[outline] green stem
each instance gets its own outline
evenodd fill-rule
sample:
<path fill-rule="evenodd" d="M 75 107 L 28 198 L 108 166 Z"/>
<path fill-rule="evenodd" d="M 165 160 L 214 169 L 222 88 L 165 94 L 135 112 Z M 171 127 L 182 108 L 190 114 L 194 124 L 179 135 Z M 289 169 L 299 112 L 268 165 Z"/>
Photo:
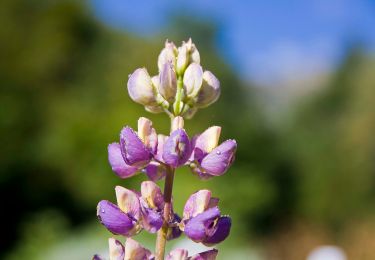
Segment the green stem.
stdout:
<path fill-rule="evenodd" d="M 174 113 L 175 115 L 179 115 L 182 109 L 181 107 L 182 103 L 183 93 L 183 80 L 181 76 L 178 76 L 177 83 L 177 89 L 175 99 L 175 103 L 173 107 Z"/>

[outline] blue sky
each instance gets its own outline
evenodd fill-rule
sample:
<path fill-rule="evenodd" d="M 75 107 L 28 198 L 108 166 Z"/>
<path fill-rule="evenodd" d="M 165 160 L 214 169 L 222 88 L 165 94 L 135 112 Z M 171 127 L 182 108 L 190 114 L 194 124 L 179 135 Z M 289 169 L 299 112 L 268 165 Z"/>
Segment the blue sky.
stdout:
<path fill-rule="evenodd" d="M 203 0 L 183 1 L 179 0 L 171 1 L 162 0 L 158 1 L 91 0 L 94 11 L 98 18 L 108 25 L 123 29 L 146 37 L 163 32 L 163 28 L 169 24 L 169 14 L 176 10 L 185 10 L 188 14 L 193 13 L 198 16 L 219 21 L 219 35 L 217 39 L 217 46 L 223 53 L 228 62 L 233 65 L 243 78 L 255 81 L 261 84 L 268 84 L 273 85 L 294 78 L 302 78 L 321 73 L 334 68 L 342 59 L 348 46 L 355 40 L 360 40 L 369 52 L 375 53 L 375 1 L 363 0 L 316 0 L 304 1 L 274 0 L 264 1 L 260 0 L 248 1 L 231 0 L 225 1 Z"/>

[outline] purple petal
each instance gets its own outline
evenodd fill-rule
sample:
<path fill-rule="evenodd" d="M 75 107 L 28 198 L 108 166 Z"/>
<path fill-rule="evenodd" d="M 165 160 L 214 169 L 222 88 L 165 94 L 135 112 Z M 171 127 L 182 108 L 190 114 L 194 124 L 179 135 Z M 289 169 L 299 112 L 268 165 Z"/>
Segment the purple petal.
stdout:
<path fill-rule="evenodd" d="M 152 255 L 150 251 L 142 246 L 141 244 L 134 240 L 128 237 L 125 243 L 125 255 L 124 260 L 136 259 L 145 260 L 152 259 Z"/>
<path fill-rule="evenodd" d="M 108 242 L 109 244 L 109 254 L 110 260 L 124 260 L 125 252 L 124 246 L 121 243 L 121 242 L 113 238 L 109 238 Z"/>
<path fill-rule="evenodd" d="M 140 117 L 138 121 L 138 136 L 141 140 L 145 146 L 147 148 L 148 148 L 151 153 L 156 153 L 157 143 L 157 138 L 158 138 L 155 130 L 152 126 L 152 121 L 146 118 L 142 117 Z"/>
<path fill-rule="evenodd" d="M 143 171 L 145 172 L 149 179 L 155 182 L 162 179 L 166 176 L 166 167 L 157 162 L 153 162 L 153 161 L 149 163 Z"/>
<path fill-rule="evenodd" d="M 187 260 L 188 258 L 188 251 L 184 249 L 182 249 L 176 248 L 178 249 L 174 249 L 167 255 L 166 260 Z"/>
<path fill-rule="evenodd" d="M 163 218 L 161 212 L 158 212 L 149 208 L 143 208 L 142 211 L 142 227 L 146 230 L 151 233 L 155 233 L 162 227 L 163 223 Z"/>
<path fill-rule="evenodd" d="M 207 237 L 207 233 L 213 232 L 210 229 L 214 228 L 215 222 L 216 219 L 220 217 L 220 213 L 219 208 L 215 207 L 209 209 L 204 212 L 199 214 L 195 217 L 191 218 L 186 224 L 184 230 L 185 234 L 191 239 L 196 242 L 204 242 Z"/>
<path fill-rule="evenodd" d="M 172 240 L 178 238 L 182 233 L 178 225 L 181 221 L 181 218 L 176 214 L 174 214 L 174 218 L 169 224 L 173 227 L 168 228 L 167 236 L 167 240 Z"/>
<path fill-rule="evenodd" d="M 115 189 L 118 207 L 124 212 L 128 214 L 132 219 L 138 220 L 140 219 L 141 209 L 139 198 L 139 197 L 134 191 L 124 188 L 120 186 L 116 186 Z"/>
<path fill-rule="evenodd" d="M 169 138 L 166 141 L 163 148 L 163 158 L 166 163 L 174 167 L 177 167 L 182 165 L 189 159 L 191 152 L 191 148 L 189 138 L 186 133 L 183 129 L 180 129 L 173 131 Z"/>
<path fill-rule="evenodd" d="M 122 129 L 120 136 L 120 147 L 122 155 L 125 161 L 128 165 L 137 166 L 145 166 L 149 162 L 151 158 L 151 154 L 144 144 L 135 132 L 129 127 L 126 127 Z"/>
<path fill-rule="evenodd" d="M 131 236 L 137 232 L 136 228 L 136 224 L 127 214 L 120 210 L 117 206 L 110 202 L 105 200 L 99 202 L 97 209 L 97 215 L 100 221 L 108 230 L 114 234 L 117 234 L 127 236 Z"/>
<path fill-rule="evenodd" d="M 146 201 L 149 208 L 160 211 L 163 209 L 164 205 L 164 200 L 163 195 L 159 187 L 154 182 L 150 181 L 143 181 L 141 185 L 141 190 L 142 198 Z"/>
<path fill-rule="evenodd" d="M 186 220 L 196 216 L 201 213 L 205 211 L 208 207 L 211 197 L 211 192 L 208 190 L 200 190 L 190 196 L 186 203 L 184 207 L 183 216 L 184 220 Z"/>
<path fill-rule="evenodd" d="M 190 260 L 215 260 L 217 256 L 218 252 L 218 250 L 217 249 L 213 249 L 211 250 L 207 250 L 209 251 L 202 252 L 193 256 L 188 259 Z"/>
<path fill-rule="evenodd" d="M 202 159 L 201 166 L 205 171 L 207 173 L 212 175 L 219 176 L 225 173 L 230 166 L 234 160 L 235 150 L 236 152 L 237 145 L 235 140 L 227 140 L 217 147 L 210 152 L 207 156 Z"/>
<path fill-rule="evenodd" d="M 168 136 L 167 136 L 160 134 L 158 136 L 158 140 L 157 151 L 154 157 L 155 157 L 155 159 L 161 162 L 164 162 L 163 157 L 162 159 L 163 154 L 164 146 L 166 139 L 167 141 Z"/>
<path fill-rule="evenodd" d="M 92 259 L 93 260 L 106 260 L 100 256 L 101 255 L 95 254 Z"/>
<path fill-rule="evenodd" d="M 227 238 L 230 232 L 231 226 L 231 218 L 227 216 L 224 216 L 219 218 L 217 222 L 213 231 L 208 233 L 210 234 L 207 237 L 203 242 L 204 245 L 211 246 L 221 242 Z"/>
<path fill-rule="evenodd" d="M 126 164 L 121 153 L 120 146 L 118 143 L 113 143 L 108 146 L 108 159 L 113 171 L 120 177 L 123 178 L 128 178 L 133 176 L 137 173 L 138 169 L 137 167 L 131 166 Z"/>

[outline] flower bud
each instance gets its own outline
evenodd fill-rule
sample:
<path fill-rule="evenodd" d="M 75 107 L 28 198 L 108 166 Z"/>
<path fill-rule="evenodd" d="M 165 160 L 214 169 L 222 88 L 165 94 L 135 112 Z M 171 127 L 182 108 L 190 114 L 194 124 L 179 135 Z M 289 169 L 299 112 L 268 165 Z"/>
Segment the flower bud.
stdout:
<path fill-rule="evenodd" d="M 160 94 L 168 101 L 172 103 L 174 99 L 176 94 L 177 89 L 176 76 L 172 63 L 168 62 L 165 62 L 160 71 L 159 82 L 158 87 Z"/>
<path fill-rule="evenodd" d="M 157 105 L 155 91 L 150 77 L 146 69 L 142 68 L 138 68 L 140 69 L 135 70 L 133 74 L 130 75 L 127 85 L 129 94 L 132 99 L 133 100 L 138 103 L 144 105 L 153 106 Z"/>
<path fill-rule="evenodd" d="M 184 43 L 182 46 L 178 48 L 178 53 L 176 65 L 176 72 L 180 75 L 182 75 L 184 72 L 189 62 L 189 53 L 186 45 Z"/>
<path fill-rule="evenodd" d="M 189 54 L 189 62 L 192 63 L 200 63 L 200 55 L 195 45 L 192 41 L 190 37 L 187 43 L 186 43 Z"/>
<path fill-rule="evenodd" d="M 197 97 L 196 104 L 197 107 L 202 108 L 206 107 L 213 103 L 219 98 L 221 90 L 220 89 L 220 83 L 218 79 L 209 71 L 205 71 L 203 74 L 203 83 Z"/>
<path fill-rule="evenodd" d="M 198 93 L 201 88 L 203 80 L 203 72 L 202 68 L 199 64 L 195 63 L 191 63 L 188 67 L 185 72 L 183 79 L 183 85 L 185 92 L 186 96 L 189 98 L 194 98 Z"/>
<path fill-rule="evenodd" d="M 173 67 L 176 65 L 176 59 L 177 49 L 173 42 L 169 42 L 168 39 L 165 43 L 165 48 L 163 49 L 159 55 L 158 60 L 158 65 L 159 71 L 161 71 L 165 63 L 171 63 Z"/>

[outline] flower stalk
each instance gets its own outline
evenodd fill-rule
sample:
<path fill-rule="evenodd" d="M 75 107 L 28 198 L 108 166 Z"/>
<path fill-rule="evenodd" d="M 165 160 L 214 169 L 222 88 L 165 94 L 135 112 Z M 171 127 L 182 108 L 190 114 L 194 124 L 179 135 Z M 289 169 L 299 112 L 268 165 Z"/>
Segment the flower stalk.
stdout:
<path fill-rule="evenodd" d="M 187 250 L 178 248 L 174 249 L 165 257 L 166 241 L 178 238 L 183 233 L 194 242 L 209 246 L 213 246 L 223 241 L 228 237 L 231 227 L 231 217 L 221 214 L 218 205 L 219 199 L 211 196 L 211 191 L 205 190 L 197 191 L 191 195 L 185 204 L 183 215 L 176 214 L 173 209 L 172 193 L 176 168 L 189 167 L 194 175 L 205 180 L 222 175 L 228 170 L 234 160 L 237 144 L 235 140 L 227 140 L 219 144 L 221 127 L 217 126 L 210 127 L 202 133 L 190 138 L 184 128 L 184 118 L 192 118 L 197 111 L 215 102 L 220 94 L 220 82 L 210 71 L 204 71 L 200 65 L 200 55 L 194 43 L 190 39 L 178 48 L 171 42 L 167 41 L 158 58 L 159 75 L 150 76 L 145 68 L 136 69 L 130 76 L 127 85 L 128 92 L 133 101 L 143 105 L 148 112 L 157 113 L 165 112 L 171 118 L 171 123 L 169 136 L 157 133 L 149 119 L 143 117 L 139 118 L 137 131 L 126 125 L 120 132 L 120 140 L 108 145 L 108 159 L 112 169 L 118 177 L 125 179 L 143 172 L 149 180 L 143 181 L 139 192 L 119 186 L 115 188 L 117 204 L 104 199 L 98 203 L 97 214 L 99 221 L 111 232 L 116 235 L 121 235 L 127 238 L 125 244 L 114 238 L 109 239 L 109 260 L 215 260 L 219 250 L 212 249 L 189 257 Z M 143 230 L 152 233 L 157 233 L 155 249 L 153 253 L 131 238 Z M 165 178 L 163 194 L 156 182 Z M 93 259 L 102 260 L 101 256 L 95 255 Z"/>
<path fill-rule="evenodd" d="M 164 188 L 164 210 L 163 219 L 164 219 L 162 228 L 158 231 L 157 236 L 155 252 L 156 250 L 156 260 L 162 260 L 164 259 L 166 243 L 167 239 L 167 235 L 169 227 L 169 224 L 172 218 L 172 203 L 171 205 L 172 195 L 174 175 L 175 169 L 171 167 L 168 167 L 167 170 Z"/>

